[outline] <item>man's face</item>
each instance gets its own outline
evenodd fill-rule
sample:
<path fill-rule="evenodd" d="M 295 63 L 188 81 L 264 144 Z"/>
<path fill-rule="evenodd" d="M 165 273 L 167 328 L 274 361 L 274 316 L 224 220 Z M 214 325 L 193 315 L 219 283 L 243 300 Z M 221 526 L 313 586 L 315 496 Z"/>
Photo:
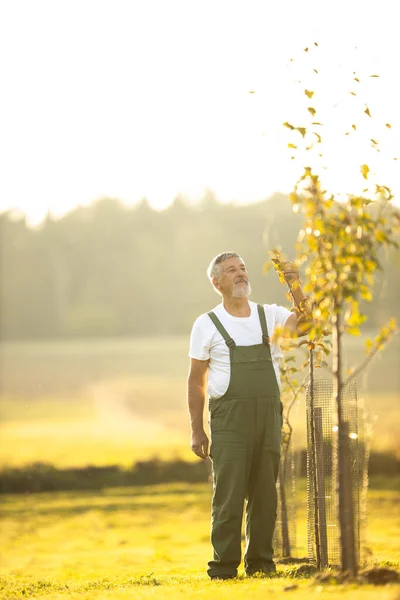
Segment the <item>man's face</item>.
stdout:
<path fill-rule="evenodd" d="M 239 257 L 232 257 L 219 264 L 219 276 L 214 281 L 215 287 L 221 292 L 223 296 L 234 298 L 246 298 L 251 294 L 251 289 L 245 264 Z"/>

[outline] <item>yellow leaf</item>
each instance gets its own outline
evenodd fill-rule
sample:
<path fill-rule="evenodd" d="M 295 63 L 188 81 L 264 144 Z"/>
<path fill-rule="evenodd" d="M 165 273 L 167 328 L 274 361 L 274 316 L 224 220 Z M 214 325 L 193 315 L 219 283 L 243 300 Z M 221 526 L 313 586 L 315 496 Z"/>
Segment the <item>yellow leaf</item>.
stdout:
<path fill-rule="evenodd" d="M 368 353 L 372 350 L 373 346 L 373 342 L 372 339 L 368 338 L 367 339 L 365 343 L 365 346 L 366 350 Z"/>
<path fill-rule="evenodd" d="M 309 113 L 313 116 L 315 115 L 316 111 L 313 107 L 308 107 L 308 109 L 307 109 Z"/>
<path fill-rule="evenodd" d="M 358 327 L 354 326 L 347 328 L 347 332 L 351 335 L 357 336 L 361 335 L 361 333 Z"/>
<path fill-rule="evenodd" d="M 308 344 L 308 340 L 303 340 L 296 346 L 299 348 L 303 345 Z"/>
<path fill-rule="evenodd" d="M 314 91 L 305 90 L 304 92 L 307 97 L 311 99 L 313 97 L 314 93 Z"/>
<path fill-rule="evenodd" d="M 291 143 L 289 143 L 288 146 L 288 148 L 297 149 L 297 146 Z"/>
<path fill-rule="evenodd" d="M 368 107 L 367 106 L 364 112 L 366 114 L 370 117 L 371 117 L 370 111 Z"/>
<path fill-rule="evenodd" d="M 360 166 L 360 171 L 365 180 L 366 179 L 367 179 L 370 170 L 368 166 L 369 165 L 364 164 Z"/>
<path fill-rule="evenodd" d="M 357 129 L 355 124 L 352 124 L 352 128 L 356 131 L 356 129 Z"/>
<path fill-rule="evenodd" d="M 390 129 L 391 129 L 391 124 L 390 123 L 386 123 L 386 127 Z"/>
<path fill-rule="evenodd" d="M 284 126 L 290 129 L 291 130 L 295 129 L 294 128 L 294 126 L 287 122 L 283 123 L 283 125 Z"/>
<path fill-rule="evenodd" d="M 379 75 L 373 74 L 375 75 L 370 75 L 371 78 L 379 78 Z"/>
<path fill-rule="evenodd" d="M 361 293 L 361 297 L 367 301 L 371 301 L 372 299 L 372 295 L 370 291 L 369 290 L 367 291 L 363 291 L 365 292 Z"/>
<path fill-rule="evenodd" d="M 297 127 L 299 128 L 296 128 L 302 136 L 303 137 L 305 136 L 306 132 L 306 128 L 301 127 Z"/>

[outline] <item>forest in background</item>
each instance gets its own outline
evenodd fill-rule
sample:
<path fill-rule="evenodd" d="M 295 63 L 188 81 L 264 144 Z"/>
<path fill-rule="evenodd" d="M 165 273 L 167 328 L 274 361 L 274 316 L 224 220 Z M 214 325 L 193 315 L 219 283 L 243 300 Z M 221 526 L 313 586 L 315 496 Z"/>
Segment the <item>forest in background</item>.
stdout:
<path fill-rule="evenodd" d="M 146 200 L 129 207 L 115 199 L 101 199 L 87 207 L 78 207 L 59 219 L 48 216 L 38 227 L 30 227 L 23 216 L 17 216 L 10 211 L 0 213 L 1 256 L 0 327 L 2 340 L 52 338 L 187 334 L 197 316 L 213 307 L 219 300 L 206 278 L 206 269 L 212 257 L 224 250 L 234 250 L 242 255 L 247 265 L 253 289 L 252 299 L 259 302 L 288 304 L 284 288 L 274 272 L 264 273 L 263 266 L 269 259 L 268 251 L 279 245 L 289 258 L 294 258 L 296 237 L 302 224 L 302 216 L 294 214 L 286 196 L 277 194 L 261 202 L 247 205 L 221 204 L 212 192 L 208 192 L 200 203 L 194 205 L 178 197 L 167 209 L 160 211 L 152 209 Z M 381 257 L 383 271 L 378 274 L 373 301 L 363 307 L 368 317 L 366 328 L 376 328 L 393 316 L 400 320 L 400 253 L 393 250 Z"/>

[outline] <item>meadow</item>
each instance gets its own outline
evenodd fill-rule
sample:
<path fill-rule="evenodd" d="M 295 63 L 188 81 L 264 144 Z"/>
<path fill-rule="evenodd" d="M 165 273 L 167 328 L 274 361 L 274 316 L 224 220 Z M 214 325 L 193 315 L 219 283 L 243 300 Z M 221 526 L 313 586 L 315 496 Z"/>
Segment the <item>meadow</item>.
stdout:
<path fill-rule="evenodd" d="M 298 480 L 298 498 L 296 563 L 278 563 L 277 577 L 246 579 L 241 569 L 239 578 L 232 582 L 209 582 L 205 571 L 210 555 L 209 530 L 211 484 L 179 484 L 105 489 L 94 492 L 67 492 L 0 496 L 1 528 L 0 598 L 69 598 L 73 599 L 172 598 L 230 598 L 233 592 L 237 599 L 260 598 L 285 592 L 285 597 L 303 600 L 311 594 L 366 599 L 399 600 L 399 586 L 394 584 L 376 587 L 369 584 L 335 583 L 315 579 L 312 566 L 307 562 L 305 480 Z M 124 466 L 157 456 L 162 459 L 179 457 L 196 461 L 190 450 L 185 391 L 188 366 L 187 337 L 171 338 L 22 342 L 10 342 L 1 344 L 0 466 L 22 466 L 34 462 L 44 462 L 59 467 L 114 464 Z M 369 368 L 359 381 L 359 399 L 368 403 L 373 416 L 373 450 L 384 450 L 400 454 L 398 438 L 399 379 L 398 360 L 399 343 L 396 339 Z M 363 566 L 400 567 L 399 477 L 372 479 L 368 499 L 368 527 L 363 538 Z M 295 424 L 299 446 L 305 445 L 304 399 L 296 407 Z M 348 364 L 362 357 L 362 340 L 350 339 L 347 352 Z"/>
<path fill-rule="evenodd" d="M 148 598 L 228 598 L 233 595 L 240 600 L 249 597 L 259 599 L 285 591 L 285 597 L 300 600 L 322 593 L 335 600 L 341 597 L 369 599 L 396 600 L 400 591 L 398 584 L 382 586 L 331 583 L 313 578 L 314 570 L 304 559 L 289 563 L 278 561 L 278 572 L 274 578 L 245 578 L 240 568 L 238 580 L 227 582 L 210 582 L 205 572 L 207 562 L 210 558 L 209 527 L 210 484 L 170 484 L 166 485 L 109 489 L 94 493 L 51 493 L 0 497 L 2 542 L 0 576 L 0 598 L 10 600 L 21 598 L 99 599 Z M 370 512 L 367 545 L 363 554 L 368 565 L 399 568 L 400 552 L 398 545 L 400 530 L 399 498 L 392 481 L 390 489 L 371 489 L 369 498 Z M 300 489 L 296 557 L 306 557 L 304 484 Z"/>
<path fill-rule="evenodd" d="M 187 337 L 142 338 L 15 342 L 2 343 L 0 347 L 1 387 L 0 402 L 0 465 L 20 466 L 32 462 L 50 462 L 58 466 L 104 465 L 115 464 L 127 466 L 133 462 L 155 456 L 165 459 L 179 457 L 191 459 L 186 401 L 186 380 L 189 362 Z M 359 406 L 367 406 L 373 431 L 372 450 L 393 452 L 400 456 L 399 438 L 400 376 L 398 361 L 400 354 L 400 339 L 394 339 L 386 349 L 378 355 L 358 380 Z M 293 411 L 293 423 L 296 433 L 296 445 L 301 448 L 305 446 L 305 406 L 303 397 Z M 362 361 L 364 339 L 348 338 L 345 362 L 350 366 Z"/>

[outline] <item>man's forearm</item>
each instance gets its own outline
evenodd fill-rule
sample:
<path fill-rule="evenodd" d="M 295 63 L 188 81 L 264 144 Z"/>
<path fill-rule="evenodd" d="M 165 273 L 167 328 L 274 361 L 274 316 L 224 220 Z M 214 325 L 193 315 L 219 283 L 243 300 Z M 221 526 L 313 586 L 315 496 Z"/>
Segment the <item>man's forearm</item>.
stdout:
<path fill-rule="evenodd" d="M 188 382 L 188 406 L 190 418 L 191 428 L 193 432 L 200 431 L 204 429 L 203 421 L 203 417 L 205 401 L 205 395 L 203 387 L 189 379 Z"/>
<path fill-rule="evenodd" d="M 310 330 L 313 324 L 312 311 L 310 300 L 304 293 L 301 287 L 299 279 L 294 285 L 289 286 L 297 314 L 297 335 L 302 336 L 307 334 Z"/>
<path fill-rule="evenodd" d="M 294 284 L 290 286 L 290 291 L 294 302 L 296 306 L 300 311 L 302 307 L 302 306 L 307 298 L 304 293 L 301 287 L 300 281 L 299 281 Z"/>

